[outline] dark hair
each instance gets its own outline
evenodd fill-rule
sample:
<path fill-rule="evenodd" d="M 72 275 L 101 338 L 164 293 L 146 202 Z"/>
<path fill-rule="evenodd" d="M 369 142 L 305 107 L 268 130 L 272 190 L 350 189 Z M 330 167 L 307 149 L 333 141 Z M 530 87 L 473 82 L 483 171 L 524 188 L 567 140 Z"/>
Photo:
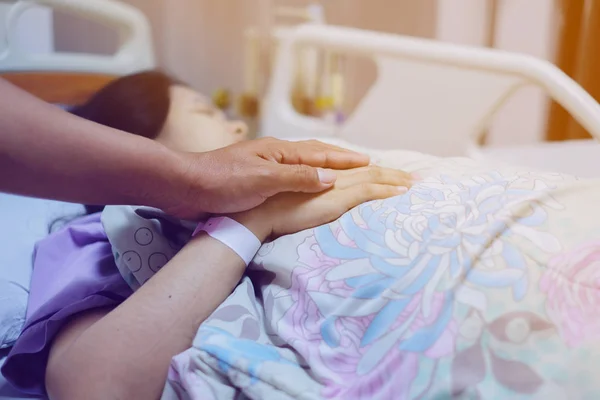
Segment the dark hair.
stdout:
<path fill-rule="evenodd" d="M 148 138 L 153 139 L 159 135 L 166 121 L 170 106 L 170 87 L 177 82 L 166 74 L 159 71 L 146 71 L 122 77 L 111 82 L 95 94 L 85 103 L 70 110 L 72 114 L 105 126 Z M 86 215 L 102 211 L 105 206 L 93 205 L 85 205 Z"/>
<path fill-rule="evenodd" d="M 160 71 L 146 71 L 119 78 L 108 84 L 90 98 L 86 103 L 73 108 L 69 111 L 75 115 L 102 125 L 152 139 L 156 138 L 162 130 L 168 116 L 170 105 L 170 87 L 179 82 Z M 85 215 L 100 212 L 104 209 L 104 205 L 85 205 Z M 50 231 L 60 223 L 68 222 L 71 218 L 61 218 L 50 224 Z"/>

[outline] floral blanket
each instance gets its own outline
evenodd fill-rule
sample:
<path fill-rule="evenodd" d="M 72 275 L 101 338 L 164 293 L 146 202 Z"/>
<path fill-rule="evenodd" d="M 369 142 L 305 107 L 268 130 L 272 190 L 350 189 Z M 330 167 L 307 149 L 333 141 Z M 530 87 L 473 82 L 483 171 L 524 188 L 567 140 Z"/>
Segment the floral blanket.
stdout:
<path fill-rule="evenodd" d="M 466 159 L 441 159 L 405 152 L 380 154 L 379 163 L 419 172 L 424 178 L 405 195 L 361 205 L 330 224 L 282 238 L 264 245 L 238 287 L 199 329 L 192 348 L 174 358 L 163 398 L 251 399 L 440 399 L 444 398 L 485 399 L 600 399 L 600 381 L 596 377 L 596 368 L 600 363 L 600 191 L 600 182 L 579 180 L 558 174 L 519 171 L 515 168 L 482 165 Z"/>

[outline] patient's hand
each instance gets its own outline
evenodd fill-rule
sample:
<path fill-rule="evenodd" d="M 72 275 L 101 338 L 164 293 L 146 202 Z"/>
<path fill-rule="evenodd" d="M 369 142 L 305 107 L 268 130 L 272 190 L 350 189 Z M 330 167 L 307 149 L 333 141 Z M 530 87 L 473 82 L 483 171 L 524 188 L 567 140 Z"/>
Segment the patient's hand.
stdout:
<path fill-rule="evenodd" d="M 271 198 L 253 210 L 231 216 L 255 233 L 261 241 L 269 237 L 274 238 L 328 223 L 340 217 L 343 213 L 360 204 L 368 201 L 387 198 L 406 193 L 412 182 L 411 175 L 402 171 L 372 166 L 340 171 L 336 171 L 337 177 L 335 185 L 330 189 L 324 192 L 316 194 L 294 193 L 282 193 Z"/>

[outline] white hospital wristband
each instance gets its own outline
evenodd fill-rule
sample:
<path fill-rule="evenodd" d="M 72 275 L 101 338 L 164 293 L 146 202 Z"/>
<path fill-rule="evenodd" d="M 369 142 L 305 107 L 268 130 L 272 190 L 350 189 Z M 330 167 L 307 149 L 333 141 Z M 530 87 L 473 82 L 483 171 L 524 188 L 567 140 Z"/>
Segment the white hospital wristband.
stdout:
<path fill-rule="evenodd" d="M 205 223 L 200 223 L 192 234 L 192 237 L 196 236 L 199 232 L 203 231 L 213 238 L 221 242 L 232 250 L 241 257 L 247 267 L 260 248 L 262 243 L 248 228 L 236 221 L 227 217 L 213 217 L 208 219 Z"/>

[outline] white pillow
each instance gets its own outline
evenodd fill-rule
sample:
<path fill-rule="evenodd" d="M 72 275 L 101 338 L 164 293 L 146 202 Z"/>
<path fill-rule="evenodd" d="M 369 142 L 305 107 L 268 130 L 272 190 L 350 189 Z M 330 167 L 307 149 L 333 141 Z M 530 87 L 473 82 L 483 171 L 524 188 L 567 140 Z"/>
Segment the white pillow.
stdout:
<path fill-rule="evenodd" d="M 0 193 L 0 279 L 12 280 L 28 289 L 31 274 L 33 249 L 36 242 L 48 235 L 50 224 L 58 218 L 67 217 L 76 217 L 84 212 L 83 205 L 37 199 Z"/>
<path fill-rule="evenodd" d="M 0 279 L 0 349 L 6 348 L 12 346 L 19 336 L 23 327 L 25 321 L 28 296 L 28 291 L 23 287 L 11 281 Z"/>

